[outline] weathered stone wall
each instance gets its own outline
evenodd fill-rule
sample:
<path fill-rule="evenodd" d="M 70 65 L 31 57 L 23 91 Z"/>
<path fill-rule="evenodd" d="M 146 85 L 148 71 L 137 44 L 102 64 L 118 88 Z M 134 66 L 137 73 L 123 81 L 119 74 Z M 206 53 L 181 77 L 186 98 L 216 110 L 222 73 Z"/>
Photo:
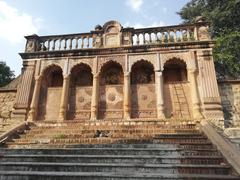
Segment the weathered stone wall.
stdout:
<path fill-rule="evenodd" d="M 219 81 L 218 83 L 220 96 L 221 96 L 222 103 L 225 119 L 225 126 L 228 127 L 240 127 L 240 80 L 236 80 L 234 81 Z"/>
<path fill-rule="evenodd" d="M 12 113 L 13 106 L 15 102 L 16 95 L 16 91 L 0 91 L 0 120 L 5 120 L 10 119 L 11 111 Z"/>

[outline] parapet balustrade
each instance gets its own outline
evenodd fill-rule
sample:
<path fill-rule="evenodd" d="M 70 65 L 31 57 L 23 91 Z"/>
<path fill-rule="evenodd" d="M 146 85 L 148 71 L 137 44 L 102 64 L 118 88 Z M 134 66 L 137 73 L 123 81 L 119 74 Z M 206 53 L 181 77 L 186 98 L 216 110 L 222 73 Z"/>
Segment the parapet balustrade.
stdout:
<path fill-rule="evenodd" d="M 88 48 L 92 48 L 92 35 L 94 34 L 89 33 L 85 33 L 83 34 L 64 35 L 54 36 L 44 36 L 40 37 L 40 44 L 39 51 L 49 51 L 66 50 L 79 49 Z"/>
<path fill-rule="evenodd" d="M 194 41 L 198 40 L 197 35 L 197 31 L 196 26 L 192 25 L 190 26 L 176 26 L 149 28 L 140 29 L 136 29 L 134 30 L 133 39 L 133 45 L 138 45 L 157 44 L 164 44 L 181 42 L 185 42 Z"/>
<path fill-rule="evenodd" d="M 117 33 L 121 36 L 117 36 L 115 31 L 115 36 L 110 33 L 105 31 L 101 29 L 96 30 L 89 33 L 71 34 L 64 35 L 42 36 L 33 35 L 26 37 L 27 41 L 26 50 L 25 52 L 59 51 L 66 50 L 70 50 L 95 48 L 101 48 L 108 47 L 104 45 L 110 36 L 111 42 L 115 42 L 114 38 L 120 38 L 120 46 L 136 46 L 141 45 L 164 44 L 171 44 L 185 42 L 189 42 L 206 40 L 210 40 L 209 36 L 207 23 L 201 22 L 202 23 L 190 24 L 186 25 L 168 26 L 163 27 L 143 28 L 139 29 L 129 28 L 122 28 L 120 32 Z"/>

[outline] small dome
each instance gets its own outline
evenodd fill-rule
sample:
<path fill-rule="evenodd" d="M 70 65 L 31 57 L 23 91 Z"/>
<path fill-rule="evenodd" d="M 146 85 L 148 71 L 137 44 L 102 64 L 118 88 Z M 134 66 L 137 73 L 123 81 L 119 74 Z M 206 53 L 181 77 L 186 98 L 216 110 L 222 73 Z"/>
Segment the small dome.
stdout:
<path fill-rule="evenodd" d="M 102 26 L 98 24 L 98 25 L 95 26 L 95 30 L 98 31 L 98 30 L 102 30 Z"/>

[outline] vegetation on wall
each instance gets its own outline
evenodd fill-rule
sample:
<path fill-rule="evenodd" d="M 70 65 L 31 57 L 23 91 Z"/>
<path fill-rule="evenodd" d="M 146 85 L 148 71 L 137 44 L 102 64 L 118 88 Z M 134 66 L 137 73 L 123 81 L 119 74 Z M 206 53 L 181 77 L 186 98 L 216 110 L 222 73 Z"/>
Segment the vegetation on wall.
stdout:
<path fill-rule="evenodd" d="M 216 40 L 216 44 L 213 53 L 215 61 L 216 70 L 219 78 L 240 78 L 240 17 L 240 0 L 192 0 L 186 4 L 178 13 L 183 20 L 184 23 L 194 23 L 197 16 L 201 16 L 211 23 L 210 31 L 212 37 Z"/>

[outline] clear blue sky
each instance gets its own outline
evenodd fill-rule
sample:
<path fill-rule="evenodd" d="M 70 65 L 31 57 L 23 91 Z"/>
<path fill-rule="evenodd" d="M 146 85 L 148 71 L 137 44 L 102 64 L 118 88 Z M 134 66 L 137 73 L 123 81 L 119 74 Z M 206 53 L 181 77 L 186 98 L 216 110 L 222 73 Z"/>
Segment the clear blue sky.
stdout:
<path fill-rule="evenodd" d="M 0 60 L 5 62 L 14 70 L 16 75 L 20 74 L 22 63 L 22 61 L 18 53 L 24 51 L 25 45 L 24 35 L 36 34 L 41 35 L 61 34 L 87 32 L 94 29 L 95 25 L 99 24 L 101 25 L 110 20 L 117 20 L 124 26 L 129 26 L 138 28 L 141 27 L 158 26 L 179 24 L 182 21 L 176 13 L 190 0 L 0 0 Z"/>

